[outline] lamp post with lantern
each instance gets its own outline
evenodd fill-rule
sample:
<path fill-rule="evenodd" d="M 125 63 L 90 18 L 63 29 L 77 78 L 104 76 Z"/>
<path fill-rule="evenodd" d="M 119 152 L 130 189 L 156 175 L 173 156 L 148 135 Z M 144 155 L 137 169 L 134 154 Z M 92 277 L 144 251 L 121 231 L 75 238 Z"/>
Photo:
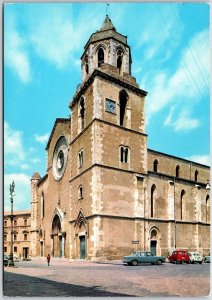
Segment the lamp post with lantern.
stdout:
<path fill-rule="evenodd" d="M 10 184 L 10 193 L 11 209 L 11 213 L 10 217 L 11 223 L 11 239 L 10 250 L 9 261 L 8 266 L 14 266 L 13 255 L 13 217 L 14 219 L 13 212 L 13 198 L 15 194 L 14 192 L 15 188 L 15 184 L 13 180 L 12 184 Z"/>

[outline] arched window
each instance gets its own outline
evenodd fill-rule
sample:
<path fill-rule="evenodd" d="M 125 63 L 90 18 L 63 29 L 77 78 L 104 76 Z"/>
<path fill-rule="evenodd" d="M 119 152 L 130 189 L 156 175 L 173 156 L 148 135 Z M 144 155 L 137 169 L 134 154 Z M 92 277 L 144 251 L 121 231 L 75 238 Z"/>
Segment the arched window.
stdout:
<path fill-rule="evenodd" d="M 154 172 L 158 172 L 158 160 L 156 160 L 158 159 L 154 160 L 153 165 L 153 170 Z"/>
<path fill-rule="evenodd" d="M 184 200 L 185 196 L 185 191 L 183 190 L 182 189 L 181 194 L 180 198 L 181 196 L 180 201 L 180 208 L 181 206 L 180 213 L 181 213 L 180 218 L 182 221 L 184 219 L 185 211 L 185 198 Z"/>
<path fill-rule="evenodd" d="M 78 197 L 79 201 L 81 199 L 83 199 L 83 187 L 81 184 L 78 189 Z"/>
<path fill-rule="evenodd" d="M 85 121 L 85 100 L 83 96 L 80 98 L 79 105 L 79 123 L 80 131 L 84 129 Z"/>
<path fill-rule="evenodd" d="M 180 166 L 178 164 L 176 167 L 176 177 L 179 177 L 180 170 Z"/>
<path fill-rule="evenodd" d="M 85 66 L 86 74 L 87 76 L 89 72 L 88 59 L 88 55 L 86 55 L 85 58 Z"/>
<path fill-rule="evenodd" d="M 196 169 L 195 173 L 195 177 L 194 179 L 197 183 L 198 179 L 198 171 Z"/>
<path fill-rule="evenodd" d="M 42 190 L 41 199 L 41 218 L 44 218 L 45 214 L 45 204 L 44 193 Z"/>
<path fill-rule="evenodd" d="M 100 67 L 104 62 L 104 50 L 101 48 L 99 48 L 98 53 L 98 67 Z"/>
<path fill-rule="evenodd" d="M 154 212 L 155 200 L 154 197 L 155 199 L 155 194 L 156 186 L 154 183 L 151 188 L 151 217 L 154 217 Z"/>
<path fill-rule="evenodd" d="M 88 75 L 89 74 L 89 70 L 88 63 L 86 63 L 85 66 L 86 74 Z"/>
<path fill-rule="evenodd" d="M 125 90 L 121 90 L 123 91 L 120 91 L 119 96 L 120 112 L 120 126 L 125 126 L 126 124 L 126 110 L 128 98 L 128 95 Z"/>
<path fill-rule="evenodd" d="M 206 197 L 206 223 L 208 223 L 210 219 L 209 217 L 210 211 L 209 203 L 210 203 L 209 199 L 210 197 L 208 194 Z"/>
<path fill-rule="evenodd" d="M 81 168 L 83 165 L 83 150 L 80 150 L 78 154 L 78 168 Z"/>
<path fill-rule="evenodd" d="M 120 149 L 120 159 L 121 163 L 129 163 L 129 148 L 125 146 L 121 146 Z"/>
<path fill-rule="evenodd" d="M 117 67 L 119 70 L 119 74 L 123 73 L 122 72 L 123 58 L 123 53 L 122 49 L 117 49 Z"/>

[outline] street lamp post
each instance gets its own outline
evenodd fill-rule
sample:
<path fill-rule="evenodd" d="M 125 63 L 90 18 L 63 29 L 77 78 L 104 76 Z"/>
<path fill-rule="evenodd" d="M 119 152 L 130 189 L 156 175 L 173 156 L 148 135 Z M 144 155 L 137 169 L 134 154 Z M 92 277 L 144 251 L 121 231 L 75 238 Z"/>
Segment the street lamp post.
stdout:
<path fill-rule="evenodd" d="M 8 266 L 14 266 L 13 255 L 13 216 L 14 218 L 13 213 L 13 200 L 15 185 L 14 180 L 11 185 L 10 183 L 10 193 L 11 209 L 11 213 L 10 217 L 11 223 L 11 240 L 10 251 L 9 262 Z"/>

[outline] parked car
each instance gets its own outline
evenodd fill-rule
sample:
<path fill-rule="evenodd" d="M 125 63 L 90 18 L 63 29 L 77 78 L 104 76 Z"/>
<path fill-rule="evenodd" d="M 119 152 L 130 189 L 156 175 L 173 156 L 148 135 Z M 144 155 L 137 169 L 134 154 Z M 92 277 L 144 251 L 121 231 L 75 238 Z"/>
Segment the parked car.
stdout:
<path fill-rule="evenodd" d="M 171 254 L 168 258 L 171 264 L 172 263 L 181 263 L 185 262 L 186 263 L 190 263 L 190 259 L 187 251 L 185 250 L 175 250 L 174 252 L 173 250 L 172 256 Z"/>
<path fill-rule="evenodd" d="M 123 263 L 127 263 L 127 265 L 131 265 L 135 266 L 139 263 L 147 263 L 156 264 L 160 265 L 165 262 L 166 257 L 162 256 L 155 256 L 150 253 L 151 252 L 141 251 L 136 251 L 131 254 L 131 255 L 123 257 Z"/>
<path fill-rule="evenodd" d="M 188 252 L 189 257 L 190 259 L 190 261 L 193 265 L 193 263 L 197 263 L 202 264 L 203 260 L 203 257 L 197 252 Z"/>
<path fill-rule="evenodd" d="M 8 266 L 9 258 L 9 256 L 5 255 L 4 256 L 4 266 Z"/>
<path fill-rule="evenodd" d="M 210 256 L 205 256 L 203 259 L 204 262 L 206 263 L 210 263 Z"/>

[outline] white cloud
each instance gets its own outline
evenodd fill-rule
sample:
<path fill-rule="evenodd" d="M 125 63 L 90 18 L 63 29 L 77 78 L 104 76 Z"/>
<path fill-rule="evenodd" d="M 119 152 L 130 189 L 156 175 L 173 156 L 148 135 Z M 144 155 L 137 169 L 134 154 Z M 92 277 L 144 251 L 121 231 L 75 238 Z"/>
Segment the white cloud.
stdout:
<path fill-rule="evenodd" d="M 41 161 L 41 160 L 37 158 L 32 158 L 34 159 L 30 159 L 30 163 L 31 161 L 34 165 L 35 164 Z"/>
<path fill-rule="evenodd" d="M 15 186 L 15 195 L 13 201 L 14 199 L 14 210 L 16 210 L 29 209 L 31 200 L 29 194 L 30 196 L 30 177 L 22 173 L 18 174 L 19 173 L 15 173 L 11 174 L 5 174 L 4 177 L 4 210 L 6 211 L 10 211 L 10 196 L 9 187 L 13 180 L 14 180 Z"/>
<path fill-rule="evenodd" d="M 41 135 L 41 136 L 36 134 L 34 135 L 35 139 L 37 142 L 42 143 L 42 144 L 47 142 L 49 138 L 49 133 L 44 134 L 46 135 Z"/>
<path fill-rule="evenodd" d="M 186 107 L 186 112 L 179 113 L 179 120 L 173 120 L 173 111 L 170 111 L 169 117 L 165 121 L 164 125 L 176 125 L 175 130 L 183 130 L 182 121 L 186 122 L 185 123 L 184 129 L 195 128 L 201 123 L 197 119 L 191 118 L 188 112 L 192 113 L 192 107 L 194 103 L 200 101 L 202 96 L 208 91 L 209 83 L 209 68 L 210 64 L 209 62 L 210 58 L 209 51 L 209 34 L 208 29 L 199 33 L 195 36 L 193 38 L 183 52 L 178 67 L 171 77 L 169 73 L 162 70 L 158 73 L 157 73 L 152 81 L 151 93 L 149 95 L 147 110 L 147 120 L 154 114 L 174 103 L 175 107 L 181 108 L 182 104 Z"/>
<path fill-rule="evenodd" d="M 29 55 L 27 49 L 27 44 L 26 39 L 22 36 L 20 34 L 17 29 L 13 20 L 9 18 L 6 23 L 5 27 L 4 46 L 4 54 L 5 64 L 18 75 L 19 79 L 24 83 L 26 83 L 30 82 L 32 77 L 30 67 Z"/>
<path fill-rule="evenodd" d="M 193 156 L 186 157 L 186 159 L 196 162 L 206 165 L 210 166 L 210 155 L 191 155 Z"/>
<path fill-rule="evenodd" d="M 34 157 L 34 152 L 36 152 L 35 148 L 30 147 L 28 152 L 24 147 L 23 134 L 21 131 L 17 131 L 11 128 L 9 124 L 6 122 L 4 122 L 4 161 L 5 167 L 10 166 L 16 167 L 22 169 L 22 170 L 26 170 L 30 169 L 30 165 L 33 163 L 34 164 L 38 163 L 41 160 L 36 157 Z M 41 137 L 40 138 L 44 140 L 45 136 Z M 32 157 L 33 154 L 33 159 Z"/>
<path fill-rule="evenodd" d="M 181 110 L 180 111 L 178 115 L 175 113 L 174 112 L 175 108 L 176 107 L 172 106 L 167 117 L 164 122 L 164 125 L 173 127 L 175 131 L 186 131 L 191 130 L 200 126 L 201 124 L 199 120 L 191 117 L 191 115 L 190 111 L 185 108 Z"/>
<path fill-rule="evenodd" d="M 7 165 L 14 165 L 24 161 L 25 157 L 25 152 L 24 152 L 22 136 L 22 132 L 18 131 L 14 131 L 9 125 L 6 121 L 4 124 L 4 143 L 5 157 L 4 157 L 6 166 Z"/>
<path fill-rule="evenodd" d="M 99 15 L 96 15 L 94 11 L 86 11 L 85 6 L 74 20 L 72 17 L 72 9 L 71 5 L 68 6 L 64 5 L 62 6 L 57 6 L 57 8 L 53 6 L 43 10 L 39 10 L 39 14 L 37 16 L 37 20 L 29 23 L 28 33 L 29 32 L 28 38 L 38 56 L 46 60 L 60 69 L 70 68 L 72 66 L 79 65 L 79 57 L 74 57 L 79 49 L 83 49 L 83 45 L 90 34 L 99 27 Z"/>
<path fill-rule="evenodd" d="M 141 32 L 140 37 L 140 42 L 142 46 L 146 45 L 146 49 L 144 53 L 144 59 L 148 60 L 157 59 L 157 62 L 161 62 L 165 61 L 169 58 L 172 53 L 173 49 L 177 47 L 180 42 L 182 34 L 183 29 L 183 25 L 178 15 L 177 9 L 172 6 L 164 6 L 163 9 L 156 3 L 150 4 L 152 9 L 151 12 L 152 12 L 151 16 L 155 16 L 150 23 L 148 21 L 148 31 L 144 28 L 145 32 Z M 169 45 L 169 47 L 166 46 Z"/>

